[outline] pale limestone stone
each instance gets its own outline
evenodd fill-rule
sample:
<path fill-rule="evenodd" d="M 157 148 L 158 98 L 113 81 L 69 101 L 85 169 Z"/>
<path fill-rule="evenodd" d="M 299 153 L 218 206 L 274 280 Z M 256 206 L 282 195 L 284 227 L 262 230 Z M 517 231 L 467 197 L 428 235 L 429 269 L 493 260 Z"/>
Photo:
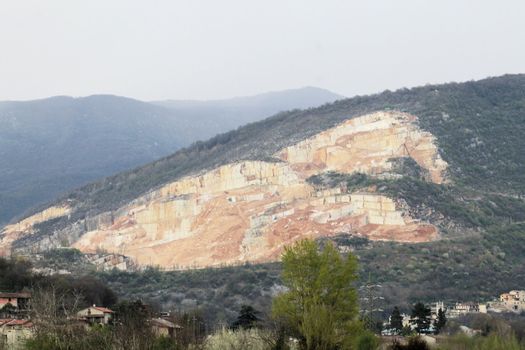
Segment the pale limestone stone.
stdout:
<path fill-rule="evenodd" d="M 169 268 L 173 266 L 205 266 L 237 263 L 245 261 L 269 261 L 278 259 L 283 247 L 303 237 L 316 237 L 345 232 L 355 232 L 377 239 L 387 239 L 403 241 L 422 241 L 433 239 L 438 232 L 435 228 L 415 222 L 410 218 L 404 218 L 391 199 L 382 195 L 358 193 L 344 194 L 340 188 L 317 191 L 304 180 L 310 176 L 331 170 L 348 173 L 359 171 L 371 174 L 380 174 L 391 167 L 390 157 L 412 157 L 421 166 L 431 173 L 433 182 L 441 183 L 447 164 L 439 158 L 432 134 L 420 130 L 415 123 L 416 118 L 406 114 L 391 112 L 379 112 L 349 120 L 333 128 L 278 152 L 283 162 L 273 163 L 258 161 L 246 161 L 225 165 L 198 175 L 184 177 L 136 199 L 126 206 L 116 211 L 114 222 L 110 224 L 98 224 L 78 240 L 73 246 L 87 252 L 101 249 L 129 256 L 140 264 L 155 264 Z M 31 227 L 39 220 L 46 220 L 56 215 L 67 215 L 70 209 L 49 209 L 18 223 L 16 236 L 3 234 L 0 249 L 8 249 L 11 242 L 21 235 L 30 233 Z"/>

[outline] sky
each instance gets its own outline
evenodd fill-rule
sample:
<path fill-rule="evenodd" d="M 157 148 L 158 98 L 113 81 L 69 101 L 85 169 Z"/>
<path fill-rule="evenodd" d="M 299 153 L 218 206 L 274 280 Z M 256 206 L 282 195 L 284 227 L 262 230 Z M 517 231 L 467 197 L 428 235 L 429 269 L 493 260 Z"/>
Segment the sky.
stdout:
<path fill-rule="evenodd" d="M 145 100 L 176 99 L 217 99 L 306 86 L 322 87 L 346 96 L 353 96 L 427 84 L 469 80 L 511 73 L 525 73 L 525 1 L 447 0 L 325 0 L 321 1 L 299 0 L 180 0 L 0 0 L 0 100 L 25 100 L 58 95 L 82 96 L 94 94 L 114 94 Z"/>

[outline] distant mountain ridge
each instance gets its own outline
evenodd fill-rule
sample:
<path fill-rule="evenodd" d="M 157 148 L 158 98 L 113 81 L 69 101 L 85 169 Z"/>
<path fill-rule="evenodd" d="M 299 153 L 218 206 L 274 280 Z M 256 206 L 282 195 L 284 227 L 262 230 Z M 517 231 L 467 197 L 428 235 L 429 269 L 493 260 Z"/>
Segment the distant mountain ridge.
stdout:
<path fill-rule="evenodd" d="M 226 132 L 244 124 L 257 121 L 281 111 L 286 111 L 292 109 L 306 109 L 319 106 L 329 102 L 334 102 L 345 97 L 324 89 L 313 87 L 304 87 L 304 88 L 265 93 L 251 96 L 239 97 L 221 100 L 175 100 L 153 101 L 152 103 L 177 111 L 184 118 L 186 123 L 192 123 L 198 126 L 202 141 L 219 133 Z"/>
<path fill-rule="evenodd" d="M 94 180 L 158 159 L 194 142 L 241 125 L 287 109 L 303 108 L 309 98 L 320 104 L 335 100 L 339 96 L 319 89 L 323 96 L 318 97 L 313 89 L 295 90 L 294 99 L 288 99 L 289 92 L 266 94 L 263 102 L 259 101 L 256 105 L 247 103 L 245 107 L 235 109 L 235 118 L 228 119 L 228 101 L 221 101 L 222 108 L 219 112 L 212 107 L 200 108 L 196 115 L 192 109 L 174 109 L 129 98 L 109 95 L 97 95 L 76 98 L 65 96 L 29 101 L 0 101 L 0 226 L 29 209 L 52 199 L 64 192 Z M 221 121 L 217 123 L 212 122 L 215 114 L 221 114 Z M 193 106 L 208 105 L 208 102 L 197 102 Z"/>

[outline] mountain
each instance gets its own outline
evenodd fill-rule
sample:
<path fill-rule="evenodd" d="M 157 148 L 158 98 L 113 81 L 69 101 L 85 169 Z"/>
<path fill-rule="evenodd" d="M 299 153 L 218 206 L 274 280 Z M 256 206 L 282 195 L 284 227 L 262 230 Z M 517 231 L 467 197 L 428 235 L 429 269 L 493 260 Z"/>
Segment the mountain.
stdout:
<path fill-rule="evenodd" d="M 174 100 L 156 101 L 152 103 L 177 111 L 198 133 L 195 138 L 202 140 L 233 129 L 241 125 L 257 121 L 281 111 L 286 111 L 294 109 L 306 109 L 315 107 L 344 98 L 344 97 L 324 89 L 313 87 L 305 87 L 305 88 L 285 90 L 276 92 L 270 92 L 257 95 L 220 100 L 199 101 L 195 100 Z"/>
<path fill-rule="evenodd" d="M 106 95 L 100 95 L 78 98 L 64 96 L 25 102 L 0 102 L 0 203 L 0 225 L 20 215 L 30 208 L 55 198 L 62 193 L 105 176 L 136 167 L 172 153 L 183 146 L 248 122 L 285 110 L 325 103 L 335 100 L 338 96 L 321 89 L 307 88 L 295 90 L 271 93 L 253 97 L 211 102 L 194 102 L 191 107 L 169 108 L 128 98 Z M 214 122 L 216 114 L 221 117 Z"/>
<path fill-rule="evenodd" d="M 113 176 L 80 188 L 47 205 L 46 209 L 2 229 L 0 246 L 4 254 L 29 255 L 59 247 L 75 247 L 88 254 L 104 253 L 128 259 L 139 265 L 156 265 L 168 270 L 215 266 L 275 262 L 285 245 L 304 237 L 335 242 L 342 252 L 353 251 L 359 256 L 363 274 L 381 284 L 389 302 L 407 302 L 411 300 L 454 299 L 473 300 L 490 297 L 503 290 L 524 288 L 525 272 L 525 199 L 525 79 L 525 75 L 507 75 L 473 82 L 432 85 L 347 99 L 307 110 L 281 113 L 193 145 L 145 166 Z M 117 274 L 120 288 L 124 289 L 122 279 L 134 284 L 135 277 Z M 272 286 L 265 285 L 260 297 L 271 294 Z M 174 273 L 153 277 L 166 282 Z"/>
<path fill-rule="evenodd" d="M 54 198 L 61 193 L 104 176 L 128 169 L 166 155 L 190 142 L 177 132 L 178 122 L 174 113 L 166 109 L 128 98 L 100 95 L 82 98 L 60 97 L 24 102 L 0 102 L 0 203 L 0 222 L 8 220 L 31 207 Z"/>

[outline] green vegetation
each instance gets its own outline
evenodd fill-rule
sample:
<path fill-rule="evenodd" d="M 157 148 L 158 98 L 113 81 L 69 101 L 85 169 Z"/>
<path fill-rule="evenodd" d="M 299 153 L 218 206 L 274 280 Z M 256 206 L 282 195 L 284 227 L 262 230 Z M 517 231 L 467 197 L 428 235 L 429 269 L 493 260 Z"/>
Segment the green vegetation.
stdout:
<path fill-rule="evenodd" d="M 453 228 L 450 224 L 459 226 L 452 231 L 462 234 L 469 228 L 486 228 L 493 225 L 499 225 L 511 222 L 518 222 L 525 221 L 525 199 L 515 198 L 510 196 L 481 191 L 454 184 L 446 184 L 440 185 L 429 182 L 416 177 L 406 175 L 396 179 L 386 179 L 376 178 L 359 173 L 349 175 L 332 172 L 311 177 L 307 180 L 317 187 L 324 188 L 336 187 L 343 183 L 350 192 L 362 191 L 367 192 L 377 192 L 402 201 L 406 208 L 412 217 L 422 219 L 438 225 L 446 233 Z M 414 163 L 410 169 L 420 168 Z"/>
<path fill-rule="evenodd" d="M 223 310 L 220 304 L 215 309 L 193 304 L 194 312 L 184 312 L 179 309 L 172 317 L 172 321 L 183 326 L 175 338 L 155 335 L 148 326 L 148 319 L 155 315 L 156 304 L 142 302 L 134 296 L 134 301 L 122 301 L 113 305 L 116 320 L 108 326 L 85 327 L 68 321 L 68 316 L 95 300 L 97 304 L 114 303 L 103 298 L 108 289 L 104 284 L 89 277 L 42 276 L 33 274 L 29 263 L 23 260 L 0 260 L 0 288 L 15 291 L 29 288 L 33 291 L 32 312 L 35 333 L 26 345 L 27 349 L 172 349 L 271 349 L 378 349 L 378 338 L 363 328 L 358 320 L 356 287 L 358 275 L 356 259 L 351 255 L 341 256 L 332 244 L 325 242 L 320 245 L 311 241 L 304 241 L 286 250 L 283 262 L 282 277 L 278 280 L 288 288 L 277 288 L 280 292 L 273 295 L 266 293 L 267 300 L 274 298 L 273 319 L 264 311 L 259 314 L 253 306 L 246 304 L 240 307 L 235 330 L 226 330 Z M 524 349 L 520 342 L 525 341 L 525 327 L 522 318 L 503 320 L 498 316 L 478 314 L 448 322 L 441 329 L 437 349 Z M 193 283 L 199 280 L 203 283 L 236 277 L 237 272 L 246 277 L 256 272 L 262 277 L 264 268 L 277 272 L 281 269 L 276 264 L 211 270 L 164 273 L 154 269 L 129 276 L 156 278 L 176 273 L 179 284 L 172 286 L 173 290 L 184 290 L 184 277 L 192 276 Z M 390 349 L 422 349 L 421 341 L 412 337 L 407 344 L 393 344 Z M 473 338 L 462 337 L 458 331 L 460 323 L 482 332 Z M 412 316 L 427 320 L 427 307 L 418 302 Z M 78 256 L 76 251 L 53 252 L 51 256 Z M 356 248 L 365 249 L 370 244 L 354 238 Z M 229 270 L 229 275 L 221 276 L 225 270 Z M 90 292 L 99 294 L 97 300 Z M 387 283 L 382 283 L 384 289 L 389 288 Z M 239 299 L 244 291 L 237 291 Z M 428 327 L 428 321 L 419 328 Z M 289 340 L 290 335 L 297 341 Z"/>
<path fill-rule="evenodd" d="M 349 348 L 358 341 L 362 341 L 364 347 L 365 332 L 358 321 L 358 311 L 357 292 L 354 284 L 357 279 L 357 261 L 352 255 L 342 258 L 333 245 L 327 244 L 320 253 L 317 243 L 309 240 L 298 241 L 294 246 L 286 248 L 282 258 L 283 266 L 283 282 L 287 290 L 276 297 L 273 302 L 272 313 L 283 325 L 290 335 L 298 339 L 300 348 L 306 350 L 327 350 L 341 348 Z"/>
<path fill-rule="evenodd" d="M 414 306 L 411 313 L 411 323 L 415 325 L 416 332 L 420 334 L 428 330 L 431 324 L 431 310 L 422 303 L 418 301 Z"/>
<path fill-rule="evenodd" d="M 410 337 L 407 342 L 407 344 L 403 345 L 398 342 L 394 340 L 394 343 L 390 346 L 389 350 L 430 350 L 430 347 L 421 337 L 417 336 L 413 336 L 415 337 Z"/>
<path fill-rule="evenodd" d="M 412 113 L 418 116 L 420 126 L 436 135 L 441 155 L 449 165 L 449 178 L 454 185 L 470 189 L 475 192 L 482 189 L 486 195 L 493 194 L 502 201 L 510 196 L 523 196 L 525 192 L 525 155 L 521 150 L 525 149 L 525 140 L 522 136 L 525 132 L 525 75 L 508 75 L 504 76 L 459 84 L 430 85 L 411 89 L 401 89 L 394 92 L 387 91 L 376 95 L 355 97 L 319 107 L 302 111 L 297 110 L 278 114 L 262 121 L 250 124 L 179 151 L 170 156 L 136 169 L 113 176 L 77 189 L 57 201 L 71 200 L 76 209 L 69 218 L 62 218 L 40 235 L 35 235 L 30 239 L 37 240 L 55 230 L 104 211 L 113 210 L 152 189 L 186 175 L 238 160 L 257 159 L 271 161 L 274 154 L 283 147 L 293 144 L 350 118 L 370 112 L 389 109 Z M 465 221 L 473 220 L 477 224 L 477 218 L 471 219 L 456 202 L 450 202 L 449 212 L 458 211 Z M 21 242 L 17 246 L 22 249 L 27 242 Z"/>
<path fill-rule="evenodd" d="M 316 88 L 303 88 L 247 97 L 216 101 L 165 101 L 154 103 L 147 103 L 123 97 L 104 95 L 75 98 L 63 96 L 24 102 L 0 102 L 0 169 L 10 171 L 0 171 L 0 226 L 21 215 L 27 210 L 51 200 L 70 190 L 101 178 L 142 165 L 172 153 L 196 140 L 203 140 L 219 133 L 234 129 L 241 125 L 268 117 L 279 111 L 319 105 L 342 97 L 328 91 Z"/>
<path fill-rule="evenodd" d="M 390 311 L 394 304 L 407 312 L 416 301 L 430 302 L 441 300 L 446 302 L 490 300 L 500 293 L 514 289 L 522 289 L 525 278 L 525 253 L 522 248 L 525 244 L 525 223 L 514 223 L 491 227 L 486 231 L 475 231 L 468 235 L 419 244 L 405 244 L 390 242 L 373 242 L 364 238 L 345 235 L 323 240 L 333 242 L 344 251 L 351 250 L 358 257 L 360 265 L 359 284 L 364 284 L 369 278 L 382 286 L 378 291 L 378 295 L 386 299 L 378 306 Z M 184 271 L 161 271 L 152 267 L 140 272 L 123 272 L 119 271 L 99 272 L 95 275 L 106 283 L 122 298 L 142 297 L 149 302 L 168 308 L 184 309 L 199 308 L 204 312 L 211 323 L 222 321 L 228 324 L 234 321 L 243 303 L 251 305 L 264 314 L 269 312 L 272 295 L 281 290 L 283 283 L 280 277 L 281 263 L 266 264 Z"/>
<path fill-rule="evenodd" d="M 438 350 L 461 350 L 465 349 L 488 350 L 525 350 L 525 343 L 520 343 L 513 334 L 505 334 L 503 335 L 495 333 L 485 337 L 481 336 L 471 337 L 464 335 L 458 335 L 444 340 L 444 344 L 440 344 Z"/>
<path fill-rule="evenodd" d="M 54 199 L 65 192 L 103 177 L 127 170 L 171 153 L 190 142 L 174 112 L 154 105 L 123 97 L 99 95 L 81 98 L 57 97 L 33 101 L 19 102 L 0 102 L 0 150 L 0 169 L 10 169 L 0 172 L 0 225 L 23 214 L 29 209 Z"/>
<path fill-rule="evenodd" d="M 242 329 L 234 331 L 225 329 L 222 329 L 210 336 L 203 346 L 203 350 L 241 350 L 245 349 L 256 350 L 268 350 L 272 349 L 274 334 L 267 330 L 255 329 Z M 294 349 L 293 344 L 291 348 L 289 349 Z"/>
<path fill-rule="evenodd" d="M 275 264 L 252 265 L 248 264 L 236 267 L 213 268 L 183 271 L 163 271 L 153 268 L 148 268 L 140 272 L 124 272 L 115 270 L 106 272 L 99 272 L 96 276 L 109 285 L 121 298 L 130 299 L 139 297 L 154 305 L 162 305 L 164 309 L 182 310 L 200 309 L 206 316 L 207 322 L 211 324 L 229 324 L 235 320 L 242 305 L 250 305 L 264 314 L 269 312 L 272 296 L 281 289 L 280 264 Z"/>
<path fill-rule="evenodd" d="M 381 193 L 392 197 L 414 217 L 437 225 L 442 234 L 438 241 L 418 244 L 403 244 L 391 242 L 376 242 L 346 234 L 320 240 L 321 245 L 331 241 L 344 252 L 352 251 L 360 263 L 359 282 L 369 279 L 382 286 L 378 293 L 385 298 L 381 306 L 389 313 L 393 304 L 406 311 L 415 303 L 442 300 L 446 302 L 488 300 L 505 291 L 524 288 L 525 270 L 525 152 L 525 75 L 515 75 L 467 83 L 424 87 L 344 100 L 315 109 L 287 112 L 196 144 L 171 156 L 137 169 L 100 181 L 77 190 L 67 196 L 77 206 L 70 219 L 62 218 L 38 225 L 36 234 L 16 244 L 21 250 L 37 240 L 76 221 L 106 210 L 112 210 L 150 189 L 188 174 L 240 159 L 261 159 L 273 161 L 271 157 L 276 151 L 347 119 L 364 113 L 387 108 L 413 113 L 418 116 L 420 126 L 436 135 L 441 155 L 449 164 L 448 183 L 439 185 L 426 181 L 428 175 L 410 159 L 392 159 L 395 173 L 405 175 L 399 178 L 375 178 L 360 174 L 349 175 L 330 173 L 310 178 L 311 183 L 320 187 L 334 187 L 344 183 L 348 190 Z M 210 324 L 230 324 L 243 304 L 250 304 L 264 315 L 269 312 L 272 296 L 281 291 L 286 281 L 280 278 L 282 264 L 276 263 L 189 271 L 166 272 L 153 268 L 138 272 L 91 272 L 123 298 L 141 297 L 149 303 L 171 309 L 199 309 Z M 67 264 L 67 253 L 72 260 L 81 259 L 73 252 L 47 254 L 46 258 L 60 266 Z M 24 274 L 0 282 L 15 290 L 24 284 Z M 491 340 L 476 338 L 472 341 L 496 343 L 510 338 L 499 335 Z"/>
<path fill-rule="evenodd" d="M 17 292 L 29 288 L 47 289 L 52 288 L 58 293 L 72 297 L 80 297 L 80 305 L 88 306 L 94 304 L 112 306 L 118 300 L 114 292 L 98 279 L 90 275 L 81 276 L 61 275 L 56 275 L 48 276 L 40 274 L 35 274 L 32 270 L 32 265 L 29 261 L 22 259 L 16 260 L 0 258 L 0 291 L 5 292 Z"/>
<path fill-rule="evenodd" d="M 400 333 L 403 328 L 403 326 L 402 322 L 403 318 L 397 306 L 395 306 L 390 316 L 390 328 L 396 330 L 398 334 Z"/>
<path fill-rule="evenodd" d="M 240 329 L 238 328 L 248 329 L 257 327 L 261 320 L 260 320 L 258 316 L 259 312 L 250 305 L 242 305 L 239 314 L 235 320 L 232 325 L 232 329 Z"/>
<path fill-rule="evenodd" d="M 437 318 L 435 321 L 434 325 L 436 330 L 436 332 L 438 335 L 445 326 L 446 326 L 447 320 L 445 313 L 445 310 L 444 310 L 440 308 L 438 311 Z"/>
<path fill-rule="evenodd" d="M 374 282 L 382 284 L 381 295 L 385 297 L 385 305 L 399 305 L 406 310 L 411 303 L 418 301 L 429 302 L 439 300 L 450 302 L 473 300 L 472 301 L 490 300 L 504 291 L 523 288 L 523 281 L 525 277 L 525 254 L 519 247 L 525 246 L 525 224 L 521 223 L 493 227 L 485 232 L 479 232 L 470 236 L 439 240 L 434 242 L 415 244 L 402 244 L 390 242 L 374 242 L 354 248 L 362 267 L 362 280 L 370 274 Z M 352 240 L 343 236 L 334 239 L 342 247 L 354 247 Z"/>

